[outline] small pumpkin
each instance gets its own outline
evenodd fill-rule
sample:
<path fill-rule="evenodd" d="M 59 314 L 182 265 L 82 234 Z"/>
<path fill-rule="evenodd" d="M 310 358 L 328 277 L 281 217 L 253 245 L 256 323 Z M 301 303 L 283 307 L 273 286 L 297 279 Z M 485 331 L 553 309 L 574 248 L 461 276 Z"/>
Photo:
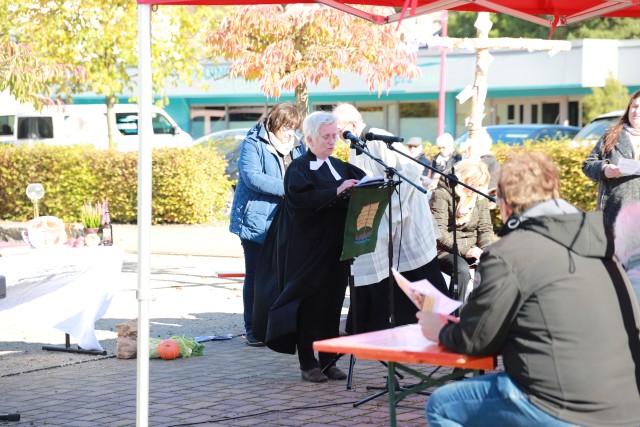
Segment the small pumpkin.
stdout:
<path fill-rule="evenodd" d="M 177 342 L 172 339 L 166 339 L 162 341 L 157 345 L 158 355 L 163 359 L 168 360 L 172 360 L 178 357 L 180 353 L 180 347 Z"/>

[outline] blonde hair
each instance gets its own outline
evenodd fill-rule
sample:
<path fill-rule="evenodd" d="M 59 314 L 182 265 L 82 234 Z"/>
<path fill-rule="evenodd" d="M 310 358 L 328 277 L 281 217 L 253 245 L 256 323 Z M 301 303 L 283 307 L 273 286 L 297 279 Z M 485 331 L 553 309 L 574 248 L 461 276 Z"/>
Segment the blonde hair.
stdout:
<path fill-rule="evenodd" d="M 486 188 L 490 180 L 490 176 L 487 165 L 479 159 L 470 158 L 458 162 L 454 167 L 455 173 L 459 180 L 473 187 L 479 188 Z M 464 188 L 462 185 L 458 188 Z"/>
<path fill-rule="evenodd" d="M 614 232 L 615 238 L 614 242 L 615 248 L 615 253 L 623 264 L 627 262 L 631 256 L 640 252 L 640 202 L 633 202 L 624 206 L 619 212 L 614 225 Z"/>
<path fill-rule="evenodd" d="M 498 198 L 502 199 L 517 216 L 536 203 L 560 197 L 560 186 L 559 169 L 550 156 L 541 152 L 526 152 L 522 154 L 511 155 L 501 167 L 497 189 Z"/>
<path fill-rule="evenodd" d="M 481 191 L 485 191 L 490 179 L 490 175 L 487 166 L 481 160 L 475 159 L 465 159 L 454 165 L 455 173 L 460 180 L 462 182 Z M 456 188 L 456 193 L 460 198 L 456 211 L 455 219 L 457 225 L 461 225 L 467 223 L 470 219 L 478 199 L 478 194 L 474 191 L 467 188 L 459 184 Z"/>

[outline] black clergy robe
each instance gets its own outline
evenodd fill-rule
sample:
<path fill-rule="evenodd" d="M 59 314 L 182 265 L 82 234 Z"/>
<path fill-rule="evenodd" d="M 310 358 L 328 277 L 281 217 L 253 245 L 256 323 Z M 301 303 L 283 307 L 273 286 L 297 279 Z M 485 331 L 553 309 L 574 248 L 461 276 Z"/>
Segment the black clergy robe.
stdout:
<path fill-rule="evenodd" d="M 310 151 L 291 162 L 284 179 L 285 195 L 269 230 L 258 261 L 254 305 L 254 337 L 264 342 L 272 350 L 283 353 L 295 354 L 298 334 L 303 334 L 311 341 L 338 336 L 341 309 L 348 281 L 349 261 L 340 261 L 348 200 L 339 200 L 335 203 L 330 203 L 336 196 L 336 189 L 347 179 L 361 179 L 366 174 L 355 166 L 332 157 L 327 158 L 341 178 L 336 180 L 326 163 L 316 170 L 311 170 L 310 164 L 318 158 Z M 301 308 L 311 314 L 315 325 L 307 330 L 299 330 L 299 309 Z"/>

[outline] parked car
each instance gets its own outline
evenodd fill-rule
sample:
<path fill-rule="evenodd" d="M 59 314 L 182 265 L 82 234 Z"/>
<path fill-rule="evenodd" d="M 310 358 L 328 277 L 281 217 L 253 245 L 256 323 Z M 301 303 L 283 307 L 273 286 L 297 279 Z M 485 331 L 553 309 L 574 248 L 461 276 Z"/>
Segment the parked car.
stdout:
<path fill-rule="evenodd" d="M 193 145 L 197 145 L 211 147 L 223 156 L 227 161 L 227 167 L 225 173 L 234 184 L 238 179 L 238 162 L 240 154 L 241 143 L 245 138 L 250 128 L 238 128 L 219 131 L 207 134 L 193 141 Z"/>
<path fill-rule="evenodd" d="M 486 130 L 491 137 L 494 143 L 501 142 L 510 145 L 521 145 L 525 141 L 531 140 L 536 141 L 549 140 L 557 140 L 565 138 L 572 138 L 580 131 L 580 127 L 545 124 L 514 124 L 512 125 L 494 125 L 486 126 Z M 467 131 L 455 141 L 458 148 L 462 142 L 466 141 L 468 133 Z"/>
<path fill-rule="evenodd" d="M 46 107 L 37 112 L 31 105 L 19 105 L 10 107 L 0 107 L 0 142 L 19 146 L 24 145 L 31 146 L 35 144 L 58 145 L 90 144 L 99 149 L 105 149 L 109 147 L 108 134 L 107 109 L 105 104 L 71 104 L 59 107 Z M 153 133 L 150 138 L 150 142 L 154 148 L 167 147 L 187 147 L 192 141 L 191 136 L 180 128 L 167 112 L 152 104 L 151 113 Z M 115 119 L 113 140 L 117 149 L 121 151 L 137 151 L 139 146 L 138 129 L 138 106 L 134 104 L 118 104 L 114 105 Z"/>
<path fill-rule="evenodd" d="M 577 144 L 596 143 L 600 138 L 611 125 L 617 122 L 626 110 L 617 110 L 597 116 L 581 129 L 573 138 L 572 143 Z"/>

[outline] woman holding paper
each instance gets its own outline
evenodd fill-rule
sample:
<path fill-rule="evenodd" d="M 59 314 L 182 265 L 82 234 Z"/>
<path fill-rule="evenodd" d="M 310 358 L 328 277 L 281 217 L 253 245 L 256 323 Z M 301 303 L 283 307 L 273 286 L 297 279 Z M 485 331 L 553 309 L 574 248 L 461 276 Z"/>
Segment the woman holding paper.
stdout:
<path fill-rule="evenodd" d="M 634 173 L 632 164 L 631 174 L 627 174 L 620 168 L 622 159 L 640 162 L 640 91 L 636 91 L 632 96 L 624 113 L 618 122 L 609 129 L 600 139 L 582 165 L 583 173 L 592 180 L 598 182 L 598 192 L 596 208 L 603 211 L 605 225 L 612 231 L 617 214 L 624 205 L 632 201 L 640 201 L 640 181 L 637 169 Z"/>

